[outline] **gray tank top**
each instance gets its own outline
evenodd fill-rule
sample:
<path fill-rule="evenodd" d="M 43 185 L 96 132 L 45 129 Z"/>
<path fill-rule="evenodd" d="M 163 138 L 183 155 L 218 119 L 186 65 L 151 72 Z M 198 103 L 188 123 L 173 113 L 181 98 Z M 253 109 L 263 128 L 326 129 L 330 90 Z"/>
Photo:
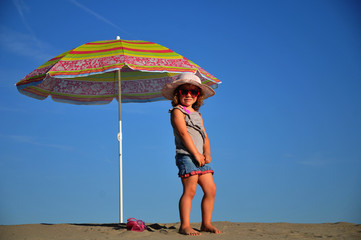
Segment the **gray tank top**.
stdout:
<path fill-rule="evenodd" d="M 184 110 L 180 105 L 169 110 L 170 114 L 173 110 L 178 109 L 184 113 L 185 117 L 185 121 L 188 133 L 189 133 L 199 153 L 203 154 L 203 147 L 204 143 L 205 135 L 204 129 L 202 123 L 201 115 L 198 111 L 189 113 Z M 176 153 L 178 154 L 182 154 L 191 155 L 191 154 L 184 145 L 182 139 L 172 121 L 171 121 L 175 138 Z"/>

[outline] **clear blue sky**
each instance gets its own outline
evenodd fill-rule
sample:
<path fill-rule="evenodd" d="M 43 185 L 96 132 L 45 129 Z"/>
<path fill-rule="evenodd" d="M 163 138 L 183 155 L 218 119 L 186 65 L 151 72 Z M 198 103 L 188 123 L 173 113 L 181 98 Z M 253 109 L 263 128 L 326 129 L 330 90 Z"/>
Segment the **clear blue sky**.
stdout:
<path fill-rule="evenodd" d="M 0 224 L 49 223 L 106 223 L 118 221 L 118 184 L 117 101 L 101 106 L 79 106 L 54 102 L 50 99 L 41 101 L 19 94 L 14 84 L 50 58 L 86 42 L 115 39 L 118 34 L 122 39 L 139 39 L 159 43 L 192 60 L 220 79 L 223 83 L 201 109 L 212 148 L 214 176 L 218 189 L 213 217 L 215 221 L 317 223 L 344 221 L 361 224 L 361 1 L 339 0 L 265 1 L 187 1 L 99 1 L 69 0 L 57 1 L 3 0 L 0 9 Z M 171 103 L 165 101 L 145 104 L 123 104 L 124 192 L 125 218 L 134 217 L 149 222 L 178 222 L 178 200 L 182 189 L 174 161 L 173 137 L 168 111 Z M 201 193 L 200 188 L 193 204 L 191 222 L 200 222 L 200 205 Z"/>

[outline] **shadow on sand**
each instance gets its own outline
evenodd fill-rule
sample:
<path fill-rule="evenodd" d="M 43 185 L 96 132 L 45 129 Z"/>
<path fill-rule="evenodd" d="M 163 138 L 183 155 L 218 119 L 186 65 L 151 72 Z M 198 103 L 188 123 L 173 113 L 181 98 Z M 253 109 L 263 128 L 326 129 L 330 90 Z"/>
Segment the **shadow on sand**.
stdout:
<path fill-rule="evenodd" d="M 127 229 L 126 227 L 126 223 L 113 223 L 103 224 L 85 223 L 71 223 L 70 225 L 80 226 L 101 227 L 107 227 L 115 229 L 113 230 L 118 230 Z M 151 232 L 165 230 L 173 230 L 177 228 L 173 226 L 168 227 L 164 225 L 161 225 L 157 223 L 153 224 L 147 224 L 147 230 Z M 55 225 L 57 224 L 42 223 L 42 225 Z"/>

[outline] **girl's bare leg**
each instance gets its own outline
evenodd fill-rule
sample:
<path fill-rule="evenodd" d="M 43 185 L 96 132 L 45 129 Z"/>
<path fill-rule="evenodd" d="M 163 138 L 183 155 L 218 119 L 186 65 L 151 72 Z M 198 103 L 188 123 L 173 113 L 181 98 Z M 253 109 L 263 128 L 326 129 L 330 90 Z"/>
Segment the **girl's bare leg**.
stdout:
<path fill-rule="evenodd" d="M 179 231 L 179 233 L 185 234 L 188 235 L 200 235 L 202 234 L 198 232 L 191 228 L 190 221 L 190 217 L 192 201 L 197 189 L 198 175 L 194 175 L 186 178 L 182 178 L 183 189 L 183 193 L 180 199 L 179 204 L 179 209 L 181 224 Z"/>
<path fill-rule="evenodd" d="M 217 234 L 222 232 L 216 228 L 211 224 L 211 221 L 216 192 L 216 186 L 213 179 L 213 175 L 211 173 L 207 173 L 209 174 L 200 175 L 198 179 L 198 182 L 200 186 L 201 186 L 204 193 L 201 206 L 202 214 L 202 222 L 201 231 L 211 232 Z"/>

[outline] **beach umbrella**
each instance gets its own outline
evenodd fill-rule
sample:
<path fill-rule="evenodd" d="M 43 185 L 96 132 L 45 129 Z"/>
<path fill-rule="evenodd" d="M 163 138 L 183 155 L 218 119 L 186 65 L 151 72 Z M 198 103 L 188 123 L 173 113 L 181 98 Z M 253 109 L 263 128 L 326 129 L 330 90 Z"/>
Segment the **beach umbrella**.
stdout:
<path fill-rule="evenodd" d="M 221 81 L 188 59 L 163 46 L 152 42 L 139 40 L 121 40 L 118 36 L 116 40 L 110 40 L 90 42 L 63 53 L 51 59 L 27 75 L 16 84 L 18 91 L 27 96 L 41 100 L 45 99 L 50 95 L 54 101 L 74 104 L 91 105 L 110 103 L 115 97 L 118 101 L 119 111 L 119 131 L 118 135 L 119 145 L 119 192 L 120 222 L 123 223 L 123 198 L 122 165 L 122 136 L 121 103 L 136 102 L 148 102 L 166 100 L 161 94 L 161 90 L 164 85 L 175 80 L 177 75 L 184 72 L 191 72 L 196 74 L 204 84 L 216 89 Z"/>

